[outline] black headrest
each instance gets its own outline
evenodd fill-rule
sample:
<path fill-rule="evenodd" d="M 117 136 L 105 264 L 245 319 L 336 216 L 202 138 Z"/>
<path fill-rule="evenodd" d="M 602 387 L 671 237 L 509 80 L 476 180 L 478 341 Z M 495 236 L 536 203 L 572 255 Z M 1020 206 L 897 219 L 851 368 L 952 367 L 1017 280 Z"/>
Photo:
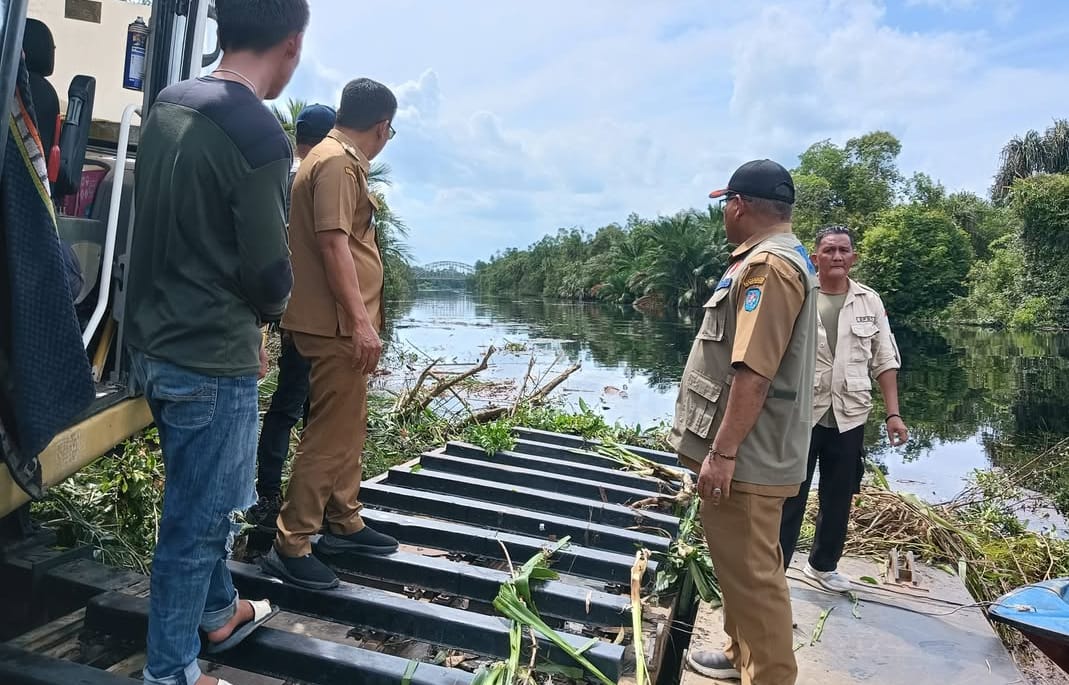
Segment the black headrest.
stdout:
<path fill-rule="evenodd" d="M 53 74 L 55 59 L 55 44 L 53 36 L 49 28 L 42 22 L 32 18 L 27 20 L 24 33 L 23 47 L 25 54 L 27 68 L 30 73 L 35 73 L 46 77 Z"/>

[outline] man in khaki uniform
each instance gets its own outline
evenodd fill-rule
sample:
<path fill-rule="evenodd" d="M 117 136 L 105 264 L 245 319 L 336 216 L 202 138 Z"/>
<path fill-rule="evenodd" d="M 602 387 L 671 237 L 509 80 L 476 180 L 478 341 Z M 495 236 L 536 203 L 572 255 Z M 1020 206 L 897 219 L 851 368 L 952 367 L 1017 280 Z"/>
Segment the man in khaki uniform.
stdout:
<path fill-rule="evenodd" d="M 812 478 L 819 461 L 819 504 L 814 541 L 803 573 L 833 592 L 845 592 L 851 589 L 851 580 L 837 570 L 845 542 L 853 496 L 859 492 L 864 470 L 864 428 L 872 408 L 872 379 L 876 379 L 883 395 L 886 412 L 885 423 L 891 446 L 905 445 L 909 432 L 899 413 L 897 370 L 901 365 L 898 351 L 881 298 L 874 290 L 848 277 L 857 257 L 852 232 L 845 226 L 827 226 L 818 231 L 813 259 L 818 269 L 818 340 L 814 386 L 814 410 L 807 476 L 798 493 L 785 503 L 780 535 L 785 565 L 789 565 L 800 533 Z"/>
<path fill-rule="evenodd" d="M 697 473 L 703 527 L 724 599 L 724 626 L 730 642 L 725 651 L 690 653 L 688 663 L 694 670 L 714 678 L 743 680 L 746 685 L 792 685 L 798 674 L 793 650 L 792 613 L 778 537 L 783 501 L 796 493 L 805 478 L 812 401 L 816 330 L 816 278 L 806 250 L 793 234 L 790 220 L 796 192 L 790 174 L 781 165 L 769 160 L 754 160 L 739 167 L 725 188 L 709 195 L 722 199 L 727 240 L 738 246 L 705 309 L 704 320 L 694 342 L 681 383 L 670 440 L 685 465 Z"/>
<path fill-rule="evenodd" d="M 298 351 L 311 364 L 308 421 L 297 447 L 286 495 L 278 520 L 278 534 L 273 548 L 263 559 L 264 570 L 292 583 L 317 590 L 337 586 L 337 576 L 313 555 L 310 537 L 319 531 L 326 516 L 328 528 L 318 548 L 325 553 L 350 550 L 387 555 L 397 549 L 397 541 L 366 526 L 359 515 L 358 494 L 362 476 L 362 452 L 366 440 L 368 377 L 377 366 L 382 347 L 379 336 L 383 323 L 383 266 L 373 222 L 376 200 L 368 188 L 369 165 L 393 136 L 392 120 L 397 110 L 397 99 L 387 87 L 369 79 L 356 79 L 345 86 L 334 129 L 304 158 L 295 178 L 291 201 L 290 240 L 294 287 L 281 327 L 291 332 Z"/>

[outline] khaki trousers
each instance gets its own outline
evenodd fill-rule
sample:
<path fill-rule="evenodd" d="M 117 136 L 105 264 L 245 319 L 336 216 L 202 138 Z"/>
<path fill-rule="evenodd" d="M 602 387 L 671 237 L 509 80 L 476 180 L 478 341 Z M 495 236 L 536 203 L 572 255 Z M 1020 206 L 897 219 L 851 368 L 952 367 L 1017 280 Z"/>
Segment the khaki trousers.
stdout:
<path fill-rule="evenodd" d="M 785 498 L 738 491 L 733 485 L 729 498 L 715 506 L 705 499 L 701 505 L 701 517 L 712 560 L 723 595 L 724 628 L 730 642 L 725 652 L 742 675 L 742 685 L 795 685 L 797 668 L 793 646 L 792 610 L 779 541 L 780 519 Z"/>
<path fill-rule="evenodd" d="M 368 376 L 352 368 L 352 343 L 350 338 L 318 336 L 295 332 L 291 334 L 298 351 L 310 364 L 309 415 L 295 453 L 285 499 L 278 520 L 277 550 L 281 555 L 293 557 L 311 554 L 310 537 L 320 531 L 325 515 L 332 533 L 343 535 L 357 532 L 365 528 L 359 512 L 362 507 L 357 500 L 362 477 L 362 453 L 366 441 L 368 412 L 367 408 Z"/>

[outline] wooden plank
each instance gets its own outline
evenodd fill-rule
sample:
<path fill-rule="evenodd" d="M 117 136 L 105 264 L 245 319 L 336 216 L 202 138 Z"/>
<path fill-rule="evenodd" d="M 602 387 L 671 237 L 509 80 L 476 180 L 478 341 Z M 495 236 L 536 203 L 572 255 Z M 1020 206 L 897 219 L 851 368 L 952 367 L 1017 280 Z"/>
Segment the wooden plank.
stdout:
<path fill-rule="evenodd" d="M 105 670 L 114 673 L 133 678 L 139 678 L 146 663 L 146 654 L 143 652 L 136 652 L 122 660 L 117 662 Z"/>
<path fill-rule="evenodd" d="M 67 640 L 78 635 L 84 626 L 85 609 L 82 608 L 10 640 L 7 644 L 31 652 L 40 652 L 50 649 Z"/>

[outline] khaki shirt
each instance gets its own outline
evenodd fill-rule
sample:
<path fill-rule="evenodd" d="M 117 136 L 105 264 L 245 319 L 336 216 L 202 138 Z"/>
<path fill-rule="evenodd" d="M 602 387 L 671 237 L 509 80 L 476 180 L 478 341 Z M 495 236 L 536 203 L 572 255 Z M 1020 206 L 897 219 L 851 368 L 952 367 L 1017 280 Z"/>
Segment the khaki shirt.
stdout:
<path fill-rule="evenodd" d="M 697 471 L 722 423 L 737 366 L 744 365 L 772 381 L 764 406 L 754 426 L 740 445 L 732 487 L 742 491 L 778 496 L 792 496 L 805 478 L 811 428 L 812 386 L 816 339 L 816 281 L 808 255 L 799 241 L 790 232 L 777 232 L 750 240 L 735 250 L 725 273 L 705 306 L 705 315 L 690 352 L 681 382 L 669 441 L 675 448 L 683 464 Z"/>
<path fill-rule="evenodd" d="M 367 180 L 370 162 L 350 139 L 335 128 L 302 161 L 295 177 L 292 192 L 289 230 L 294 286 L 282 323 L 283 329 L 321 336 L 352 336 L 353 326 L 330 288 L 317 234 L 324 231 L 341 230 L 346 233 L 363 301 L 373 326 L 380 332 L 384 322 L 383 298 L 384 270 L 373 222 L 377 201 L 369 191 Z"/>
<path fill-rule="evenodd" d="M 733 365 L 743 364 L 770 381 L 774 378 L 790 341 L 796 319 L 807 294 L 795 266 L 782 257 L 766 251 L 748 261 L 739 275 L 741 282 L 739 286 L 745 294 L 736 302 L 736 329 L 731 361 Z M 738 259 L 754 246 L 746 242 L 733 252 L 732 259 Z M 730 266 L 725 278 L 733 274 Z M 748 309 L 748 303 L 755 303 L 752 309 Z"/>
<path fill-rule="evenodd" d="M 827 331 L 818 316 L 816 363 L 814 381 L 814 417 L 819 420 L 831 407 L 839 432 L 845 432 L 866 423 L 872 407 L 871 393 L 873 380 L 886 371 L 900 368 L 901 362 L 898 348 L 890 328 L 887 313 L 881 299 L 875 291 L 851 279 L 843 306 L 839 313 L 836 353 L 832 354 Z"/>

